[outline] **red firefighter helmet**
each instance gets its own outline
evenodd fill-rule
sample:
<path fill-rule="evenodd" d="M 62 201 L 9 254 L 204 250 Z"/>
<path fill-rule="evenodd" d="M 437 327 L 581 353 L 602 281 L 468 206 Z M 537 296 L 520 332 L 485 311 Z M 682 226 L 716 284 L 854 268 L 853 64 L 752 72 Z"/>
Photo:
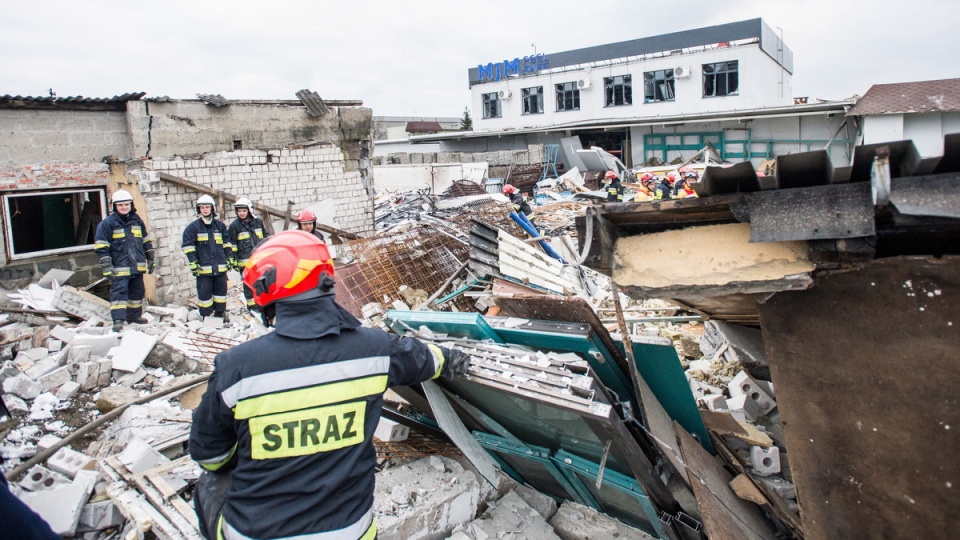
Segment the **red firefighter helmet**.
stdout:
<path fill-rule="evenodd" d="M 316 216 L 311 210 L 306 209 L 300 211 L 297 215 L 296 219 L 298 223 L 316 223 Z"/>
<path fill-rule="evenodd" d="M 608 170 L 605 174 L 603 178 L 608 179 L 616 178 L 617 174 L 613 171 Z"/>
<path fill-rule="evenodd" d="M 675 183 L 677 177 L 676 173 L 672 172 L 670 172 L 666 174 L 666 178 L 667 180 L 671 185 Z"/>
<path fill-rule="evenodd" d="M 641 175 L 640 180 L 643 183 L 653 179 L 654 175 L 649 172 L 646 172 Z"/>
<path fill-rule="evenodd" d="M 334 268 L 326 244 L 312 234 L 298 230 L 288 230 L 269 237 L 254 250 L 245 266 L 243 277 L 244 284 L 253 292 L 253 298 L 257 305 L 263 307 L 279 301 L 302 299 L 330 294 L 334 284 Z"/>
<path fill-rule="evenodd" d="M 511 194 L 517 192 L 517 188 L 514 186 L 510 184 L 505 184 L 502 188 L 502 193 L 505 194 Z"/>

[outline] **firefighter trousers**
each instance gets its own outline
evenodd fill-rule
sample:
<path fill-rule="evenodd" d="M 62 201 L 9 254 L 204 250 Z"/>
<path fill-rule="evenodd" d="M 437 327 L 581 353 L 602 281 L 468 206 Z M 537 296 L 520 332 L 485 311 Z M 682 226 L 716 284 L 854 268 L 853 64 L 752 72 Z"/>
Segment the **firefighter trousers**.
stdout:
<path fill-rule="evenodd" d="M 111 281 L 110 289 L 111 319 L 117 321 L 134 320 L 142 316 L 144 292 L 143 274 L 135 274 L 128 277 L 114 277 Z"/>
<path fill-rule="evenodd" d="M 215 313 L 222 313 L 226 310 L 227 274 L 220 274 L 218 275 L 201 275 L 196 277 L 197 290 L 199 311 L 201 316 L 206 317 Z"/>

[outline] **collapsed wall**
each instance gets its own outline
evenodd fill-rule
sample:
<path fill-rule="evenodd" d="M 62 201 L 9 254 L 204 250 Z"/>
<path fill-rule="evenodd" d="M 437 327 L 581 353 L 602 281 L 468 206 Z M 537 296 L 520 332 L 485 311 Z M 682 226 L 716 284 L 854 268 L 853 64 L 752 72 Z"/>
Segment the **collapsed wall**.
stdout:
<path fill-rule="evenodd" d="M 294 212 L 320 201 L 333 201 L 335 210 L 333 218 L 343 230 L 356 233 L 373 231 L 373 203 L 364 186 L 360 171 L 346 171 L 344 156 L 340 148 L 326 144 L 266 150 L 244 150 L 204 154 L 194 159 L 177 158 L 145 161 L 142 170 L 161 172 L 220 191 L 250 198 L 254 202 L 285 210 L 289 200 L 294 203 Z M 188 262 L 181 250 L 182 231 L 196 218 L 195 204 L 200 193 L 175 183 L 159 181 L 148 189 L 141 189 L 148 208 L 140 213 L 147 215 L 157 255 L 157 302 L 172 303 L 195 294 L 195 281 L 188 268 Z M 226 204 L 226 214 L 218 217 L 228 225 L 236 218 L 231 205 Z"/>

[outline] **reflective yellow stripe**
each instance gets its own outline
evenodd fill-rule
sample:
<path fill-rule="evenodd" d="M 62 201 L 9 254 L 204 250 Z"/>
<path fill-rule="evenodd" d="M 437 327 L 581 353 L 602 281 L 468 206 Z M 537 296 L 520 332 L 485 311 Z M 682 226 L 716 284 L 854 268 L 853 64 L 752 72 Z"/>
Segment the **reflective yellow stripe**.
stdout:
<path fill-rule="evenodd" d="M 197 303 L 199 307 L 212 307 L 213 303 L 213 299 L 205 301 L 200 300 L 199 299 Z"/>
<path fill-rule="evenodd" d="M 134 237 L 138 238 L 142 238 L 143 234 L 141 228 L 139 226 L 135 226 L 131 227 L 131 233 L 132 233 Z"/>
<path fill-rule="evenodd" d="M 209 240 L 209 236 L 208 233 L 198 233 L 197 236 L 197 241 L 199 241 L 204 242 Z"/>
<path fill-rule="evenodd" d="M 433 355 L 434 359 L 434 364 L 436 368 L 432 379 L 436 379 L 440 376 L 443 366 L 445 362 L 445 358 L 439 346 L 432 344 L 428 344 L 428 347 Z"/>
<path fill-rule="evenodd" d="M 234 444 L 232 448 L 226 453 L 216 457 L 204 460 L 197 460 L 197 463 L 201 465 L 204 469 L 215 472 L 227 463 L 233 456 L 237 448 L 237 444 Z"/>
<path fill-rule="evenodd" d="M 143 303 L 138 301 L 139 302 L 130 301 L 126 304 L 128 308 L 141 308 L 143 305 Z"/>
<path fill-rule="evenodd" d="M 109 242 L 97 241 L 95 244 L 95 249 L 107 248 L 111 246 Z"/>
<path fill-rule="evenodd" d="M 143 243 L 145 244 L 153 241 L 149 235 L 143 237 Z"/>
<path fill-rule="evenodd" d="M 118 277 L 127 277 L 131 276 L 131 272 L 129 268 L 115 268 L 114 271 L 114 275 Z"/>
<path fill-rule="evenodd" d="M 125 303 L 120 303 L 116 304 L 112 304 L 110 308 L 112 310 L 110 311 L 118 310 L 122 310 L 127 309 L 128 305 Z"/>
<path fill-rule="evenodd" d="M 141 272 L 146 272 L 148 268 L 146 263 L 139 263 L 138 261 L 137 266 L 137 270 Z"/>
<path fill-rule="evenodd" d="M 256 302 L 252 299 L 250 299 L 246 301 L 247 306 L 250 307 L 257 305 L 256 304 Z"/>
<path fill-rule="evenodd" d="M 223 244 L 223 239 L 221 233 L 214 233 L 214 240 L 216 244 Z"/>
<path fill-rule="evenodd" d="M 183 253 L 186 254 L 191 253 L 196 251 L 196 248 L 193 246 L 186 246 L 182 248 Z"/>
<path fill-rule="evenodd" d="M 378 375 L 349 381 L 344 381 L 255 397 L 239 401 L 235 409 L 234 417 L 239 420 L 260 416 L 343 402 L 381 393 L 386 390 L 388 379 L 387 375 Z"/>
<path fill-rule="evenodd" d="M 263 237 L 263 230 L 258 228 L 258 229 L 255 230 L 255 235 L 260 239 L 264 238 Z"/>
<path fill-rule="evenodd" d="M 217 270 L 218 268 L 218 272 L 223 273 L 228 271 L 226 270 L 228 270 L 226 265 L 218 265 Z"/>
<path fill-rule="evenodd" d="M 125 231 L 120 230 L 122 231 L 118 232 L 114 231 L 112 234 L 112 238 L 115 239 L 125 238 Z"/>
<path fill-rule="evenodd" d="M 245 240 L 250 238 L 250 236 L 249 232 L 242 232 L 237 235 L 238 242 L 240 240 Z"/>

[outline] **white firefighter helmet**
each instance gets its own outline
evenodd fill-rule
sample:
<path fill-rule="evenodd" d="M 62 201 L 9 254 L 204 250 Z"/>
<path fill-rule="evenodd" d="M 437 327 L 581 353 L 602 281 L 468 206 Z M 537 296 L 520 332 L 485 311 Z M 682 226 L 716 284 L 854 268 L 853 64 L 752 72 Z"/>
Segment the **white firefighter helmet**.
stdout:
<path fill-rule="evenodd" d="M 234 209 L 241 208 L 245 208 L 248 210 L 252 211 L 253 207 L 253 203 L 249 199 L 245 197 L 240 197 L 234 204 Z"/>
<path fill-rule="evenodd" d="M 111 199 L 111 203 L 115 205 L 115 204 L 123 202 L 133 202 L 133 198 L 131 194 L 125 190 L 119 189 L 113 194 Z"/>
<path fill-rule="evenodd" d="M 196 210 L 199 215 L 200 213 L 200 206 L 205 205 L 209 205 L 212 207 L 212 211 L 211 215 L 215 217 L 216 215 L 216 205 L 214 199 L 210 195 L 204 194 L 199 197 L 196 203 Z"/>

